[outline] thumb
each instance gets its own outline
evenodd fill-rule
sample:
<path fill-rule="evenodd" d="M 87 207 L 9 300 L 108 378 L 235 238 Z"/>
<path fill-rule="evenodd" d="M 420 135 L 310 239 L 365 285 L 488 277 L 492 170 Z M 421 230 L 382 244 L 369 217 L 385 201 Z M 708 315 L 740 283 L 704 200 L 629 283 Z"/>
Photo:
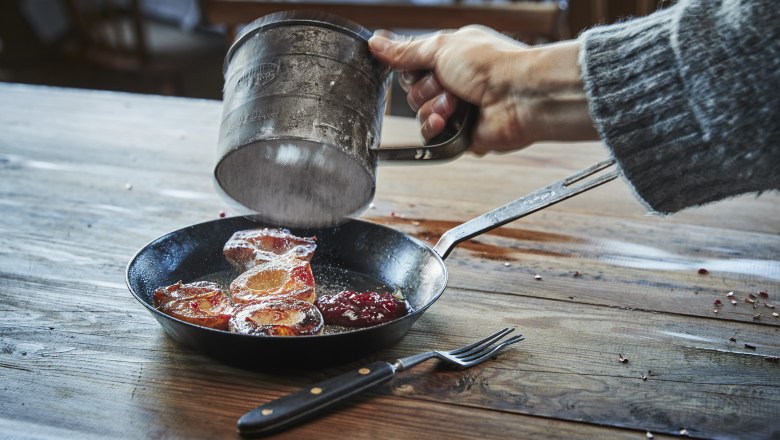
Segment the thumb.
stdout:
<path fill-rule="evenodd" d="M 435 62 L 435 46 L 430 42 L 434 39 L 428 38 L 424 38 L 419 40 L 405 39 L 400 40 L 388 38 L 388 33 L 381 31 L 377 31 L 368 41 L 369 47 L 374 57 L 387 64 L 395 70 L 433 70 Z"/>

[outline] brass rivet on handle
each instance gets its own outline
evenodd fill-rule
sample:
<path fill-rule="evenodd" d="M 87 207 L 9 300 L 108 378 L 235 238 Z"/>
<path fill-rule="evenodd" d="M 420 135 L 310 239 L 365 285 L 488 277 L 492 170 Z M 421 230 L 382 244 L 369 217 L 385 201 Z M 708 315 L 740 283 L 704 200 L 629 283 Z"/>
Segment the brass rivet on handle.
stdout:
<path fill-rule="evenodd" d="M 318 395 L 322 393 L 322 388 L 316 387 L 315 387 L 310 390 L 311 394 Z"/>
<path fill-rule="evenodd" d="M 370 369 L 366 368 L 362 368 L 358 370 L 358 373 L 362 375 L 366 375 L 370 373 Z"/>
<path fill-rule="evenodd" d="M 260 411 L 263 416 L 267 416 L 272 414 L 273 413 L 273 409 L 264 409 Z"/>

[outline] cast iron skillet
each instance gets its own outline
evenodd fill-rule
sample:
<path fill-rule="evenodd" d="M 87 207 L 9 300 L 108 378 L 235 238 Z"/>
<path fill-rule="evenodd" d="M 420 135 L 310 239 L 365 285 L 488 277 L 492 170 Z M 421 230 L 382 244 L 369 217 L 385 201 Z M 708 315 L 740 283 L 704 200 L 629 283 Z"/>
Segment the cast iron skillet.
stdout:
<path fill-rule="evenodd" d="M 444 233 L 433 249 L 421 241 L 388 227 L 358 220 L 350 220 L 338 226 L 318 229 L 290 229 L 297 236 L 316 236 L 318 246 L 311 262 L 316 281 L 333 273 L 350 273 L 369 278 L 387 286 L 400 288 L 414 311 L 401 318 L 377 326 L 331 334 L 292 337 L 243 335 L 194 325 L 174 318 L 159 311 L 153 305 L 153 290 L 179 281 L 190 282 L 216 272 L 228 270 L 229 266 L 222 253 L 225 242 L 238 230 L 268 226 L 244 217 L 227 218 L 189 226 L 167 234 L 151 242 L 137 252 L 127 266 L 126 281 L 133 296 L 151 312 L 169 336 L 179 343 L 224 362 L 254 369 L 260 369 L 290 365 L 315 367 L 356 358 L 386 346 L 403 337 L 416 320 L 439 298 L 447 285 L 447 271 L 443 260 L 458 243 L 614 179 L 617 175 L 617 169 L 575 185 L 586 178 L 612 166 L 615 161 L 607 160 L 579 172 L 568 178 L 507 204 Z"/>

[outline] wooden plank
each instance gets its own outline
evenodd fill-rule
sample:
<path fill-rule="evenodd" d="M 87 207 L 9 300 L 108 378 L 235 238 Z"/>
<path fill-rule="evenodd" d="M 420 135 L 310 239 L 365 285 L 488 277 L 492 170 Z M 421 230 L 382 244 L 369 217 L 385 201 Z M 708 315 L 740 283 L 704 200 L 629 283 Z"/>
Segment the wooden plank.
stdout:
<path fill-rule="evenodd" d="M 780 239 L 775 235 L 740 232 L 718 228 L 685 226 L 672 233 L 663 224 L 622 222 L 620 233 L 605 229 L 598 219 L 563 214 L 565 219 L 551 220 L 545 224 L 535 219 L 508 226 L 461 244 L 446 261 L 451 273 L 450 285 L 468 289 L 509 293 L 522 297 L 543 297 L 571 303 L 583 303 L 666 312 L 683 315 L 742 321 L 777 326 L 780 321 L 771 315 L 778 309 L 766 307 L 780 302 L 780 262 L 775 258 L 780 252 Z M 447 228 L 455 227 L 459 222 L 411 217 L 389 217 L 373 217 L 372 221 L 387 224 L 433 244 Z M 707 275 L 699 274 L 700 268 L 709 268 Z M 751 294 L 755 296 L 754 304 L 746 302 Z M 767 292 L 768 298 L 756 295 L 762 291 Z M 645 237 L 638 241 L 630 237 Z M 723 304 L 714 306 L 717 299 Z"/>
<path fill-rule="evenodd" d="M 389 359 L 409 354 L 419 347 L 444 348 L 463 344 L 502 325 L 516 325 L 529 339 L 486 364 L 467 370 L 438 369 L 434 362 L 415 368 L 373 394 L 401 397 L 408 412 L 392 411 L 395 422 L 410 429 L 418 429 L 417 410 L 443 413 L 430 430 L 447 436 L 462 410 L 452 408 L 474 408 L 673 434 L 683 428 L 698 436 L 737 436 L 749 432 L 759 438 L 770 438 L 780 399 L 779 365 L 765 356 L 780 356 L 780 340 L 775 329 L 722 321 L 687 320 L 671 315 L 579 305 L 529 298 L 515 302 L 502 301 L 503 296 L 450 289 L 402 342 L 371 357 Z M 2 337 L 2 365 L 6 378 L 2 414 L 35 420 L 42 424 L 112 436 L 148 417 L 155 421 L 148 429 L 157 429 L 174 414 L 186 423 L 165 428 L 165 435 L 190 435 L 194 429 L 225 433 L 239 415 L 253 406 L 344 370 L 347 366 L 312 372 L 255 373 L 218 364 L 172 344 L 146 312 L 133 307 L 128 294 L 117 289 L 104 289 L 121 312 L 93 311 L 93 304 L 75 293 L 54 288 L 47 294 L 29 283 L 10 286 L 4 282 L 3 290 L 12 297 L 21 298 L 19 290 L 40 292 L 38 298 L 5 307 Z M 368 398 L 354 404 L 365 427 L 351 426 L 352 413 L 337 411 L 328 416 L 352 437 L 367 438 L 387 424 L 387 412 L 368 412 L 373 406 L 363 407 Z M 488 423 L 497 429 L 483 434 L 495 439 L 527 419 L 514 420 L 486 412 L 475 416 L 467 431 Z M 103 427 L 102 421 L 123 413 L 123 419 Z M 546 427 L 546 423 L 531 423 L 531 434 Z M 378 407 L 392 407 L 394 400 L 380 399 Z M 756 351 L 742 347 L 743 340 L 756 345 Z M 630 361 L 625 365 L 617 360 L 620 353 Z M 74 282 L 76 290 L 87 291 L 84 286 Z M 723 414 L 740 414 L 726 420 Z M 727 340 L 736 335 L 737 344 Z"/>
<path fill-rule="evenodd" d="M 446 262 L 450 275 L 449 287 L 402 341 L 363 360 L 319 371 L 253 372 L 225 366 L 175 345 L 124 287 L 124 267 L 134 251 L 148 241 L 172 229 L 216 217 L 223 206 L 209 181 L 221 108 L 216 102 L 6 85 L 0 84 L 0 203 L 4 219 L 0 224 L 0 434 L 20 438 L 33 431 L 39 438 L 152 437 L 219 438 L 234 435 L 235 419 L 253 406 L 372 359 L 395 359 L 424 349 L 458 346 L 505 325 L 517 326 L 528 339 L 487 364 L 468 370 L 450 370 L 429 362 L 405 373 L 392 383 L 281 437 L 356 438 L 431 436 L 461 438 L 638 438 L 647 430 L 676 436 L 683 428 L 696 437 L 774 438 L 780 409 L 779 326 L 766 315 L 755 322 L 746 303 L 713 315 L 711 301 L 731 289 L 743 293 L 765 287 L 774 301 L 780 293 L 776 277 L 778 195 L 745 196 L 664 219 L 646 216 L 625 186 L 616 182 L 459 246 Z M 539 145 L 522 152 L 479 159 L 465 157 L 441 167 L 389 167 L 380 170 L 376 204 L 365 216 L 425 239 L 436 239 L 444 229 L 564 176 L 603 156 L 603 147 L 593 144 Z M 699 263 L 722 260 L 724 268 L 698 275 Z M 759 261 L 738 272 L 728 265 L 745 259 Z M 630 268 L 621 259 L 639 258 L 647 266 Z M 651 262 L 669 262 L 677 264 L 650 268 Z M 408 122 L 390 118 L 396 128 Z M 630 362 L 617 362 L 620 353 Z"/>
<path fill-rule="evenodd" d="M 12 437 L 23 437 L 34 431 L 37 438 L 60 438 L 77 436 L 81 438 L 131 437 L 162 438 L 221 438 L 235 436 L 235 419 L 261 398 L 277 397 L 296 388 L 288 386 L 271 387 L 241 370 L 215 371 L 213 367 L 195 362 L 182 365 L 174 370 L 159 363 L 138 364 L 129 382 L 95 381 L 84 387 L 82 378 L 60 375 L 40 381 L 19 381 L 20 385 L 45 395 L 49 381 L 58 381 L 57 393 L 66 398 L 48 401 L 43 409 L 40 400 L 22 397 L 14 403 L 23 410 L 28 421 L 9 423 L 5 417 L 20 416 L 13 406 L 0 404 L 4 415 L 0 420 L 0 431 Z M 636 438 L 638 433 L 634 431 L 533 417 L 432 402 L 382 394 L 370 394 L 348 402 L 326 415 L 281 434 L 278 438 L 315 437 L 325 439 L 405 438 L 423 433 L 430 435 L 461 439 L 475 438 L 500 439 L 521 435 L 525 438 L 549 438 L 550 434 L 568 438 L 595 436 L 609 439 Z M 106 387 L 110 387 L 119 399 L 103 400 Z M 223 394 L 205 395 L 198 390 L 215 389 Z"/>

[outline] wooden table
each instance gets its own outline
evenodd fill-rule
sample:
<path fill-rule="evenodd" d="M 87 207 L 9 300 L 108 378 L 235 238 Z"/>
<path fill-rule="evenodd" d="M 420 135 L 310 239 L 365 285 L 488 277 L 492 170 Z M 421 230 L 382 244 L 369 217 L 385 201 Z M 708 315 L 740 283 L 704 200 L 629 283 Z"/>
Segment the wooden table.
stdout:
<path fill-rule="evenodd" d="M 623 182 L 616 181 L 460 245 L 446 260 L 450 275 L 448 289 L 400 342 L 367 358 L 319 371 L 257 372 L 230 367 L 177 346 L 125 288 L 124 268 L 135 251 L 159 235 L 186 225 L 217 218 L 224 206 L 210 182 L 222 104 L 210 101 L 0 84 L 0 430 L 0 438 L 188 438 L 236 438 L 235 420 L 254 406 L 367 362 L 460 345 L 504 326 L 515 326 L 528 338 L 496 359 L 468 370 L 447 369 L 429 362 L 311 422 L 281 434 L 279 438 L 369 439 L 380 438 L 645 438 L 647 430 L 659 438 L 686 432 L 692 437 L 769 439 L 780 437 L 780 322 L 764 304 L 780 302 L 780 197 L 776 194 L 742 197 L 664 218 L 647 216 Z M 589 165 L 607 154 L 600 143 L 535 145 L 522 152 L 478 158 L 467 157 L 439 166 L 381 167 L 375 205 L 362 216 L 432 242 L 444 230 Z M 388 117 L 384 132 L 387 144 L 415 138 L 413 122 Z M 756 297 L 756 308 L 744 300 L 749 293 L 767 291 L 769 298 Z M 736 306 L 726 299 L 733 290 Z"/>

